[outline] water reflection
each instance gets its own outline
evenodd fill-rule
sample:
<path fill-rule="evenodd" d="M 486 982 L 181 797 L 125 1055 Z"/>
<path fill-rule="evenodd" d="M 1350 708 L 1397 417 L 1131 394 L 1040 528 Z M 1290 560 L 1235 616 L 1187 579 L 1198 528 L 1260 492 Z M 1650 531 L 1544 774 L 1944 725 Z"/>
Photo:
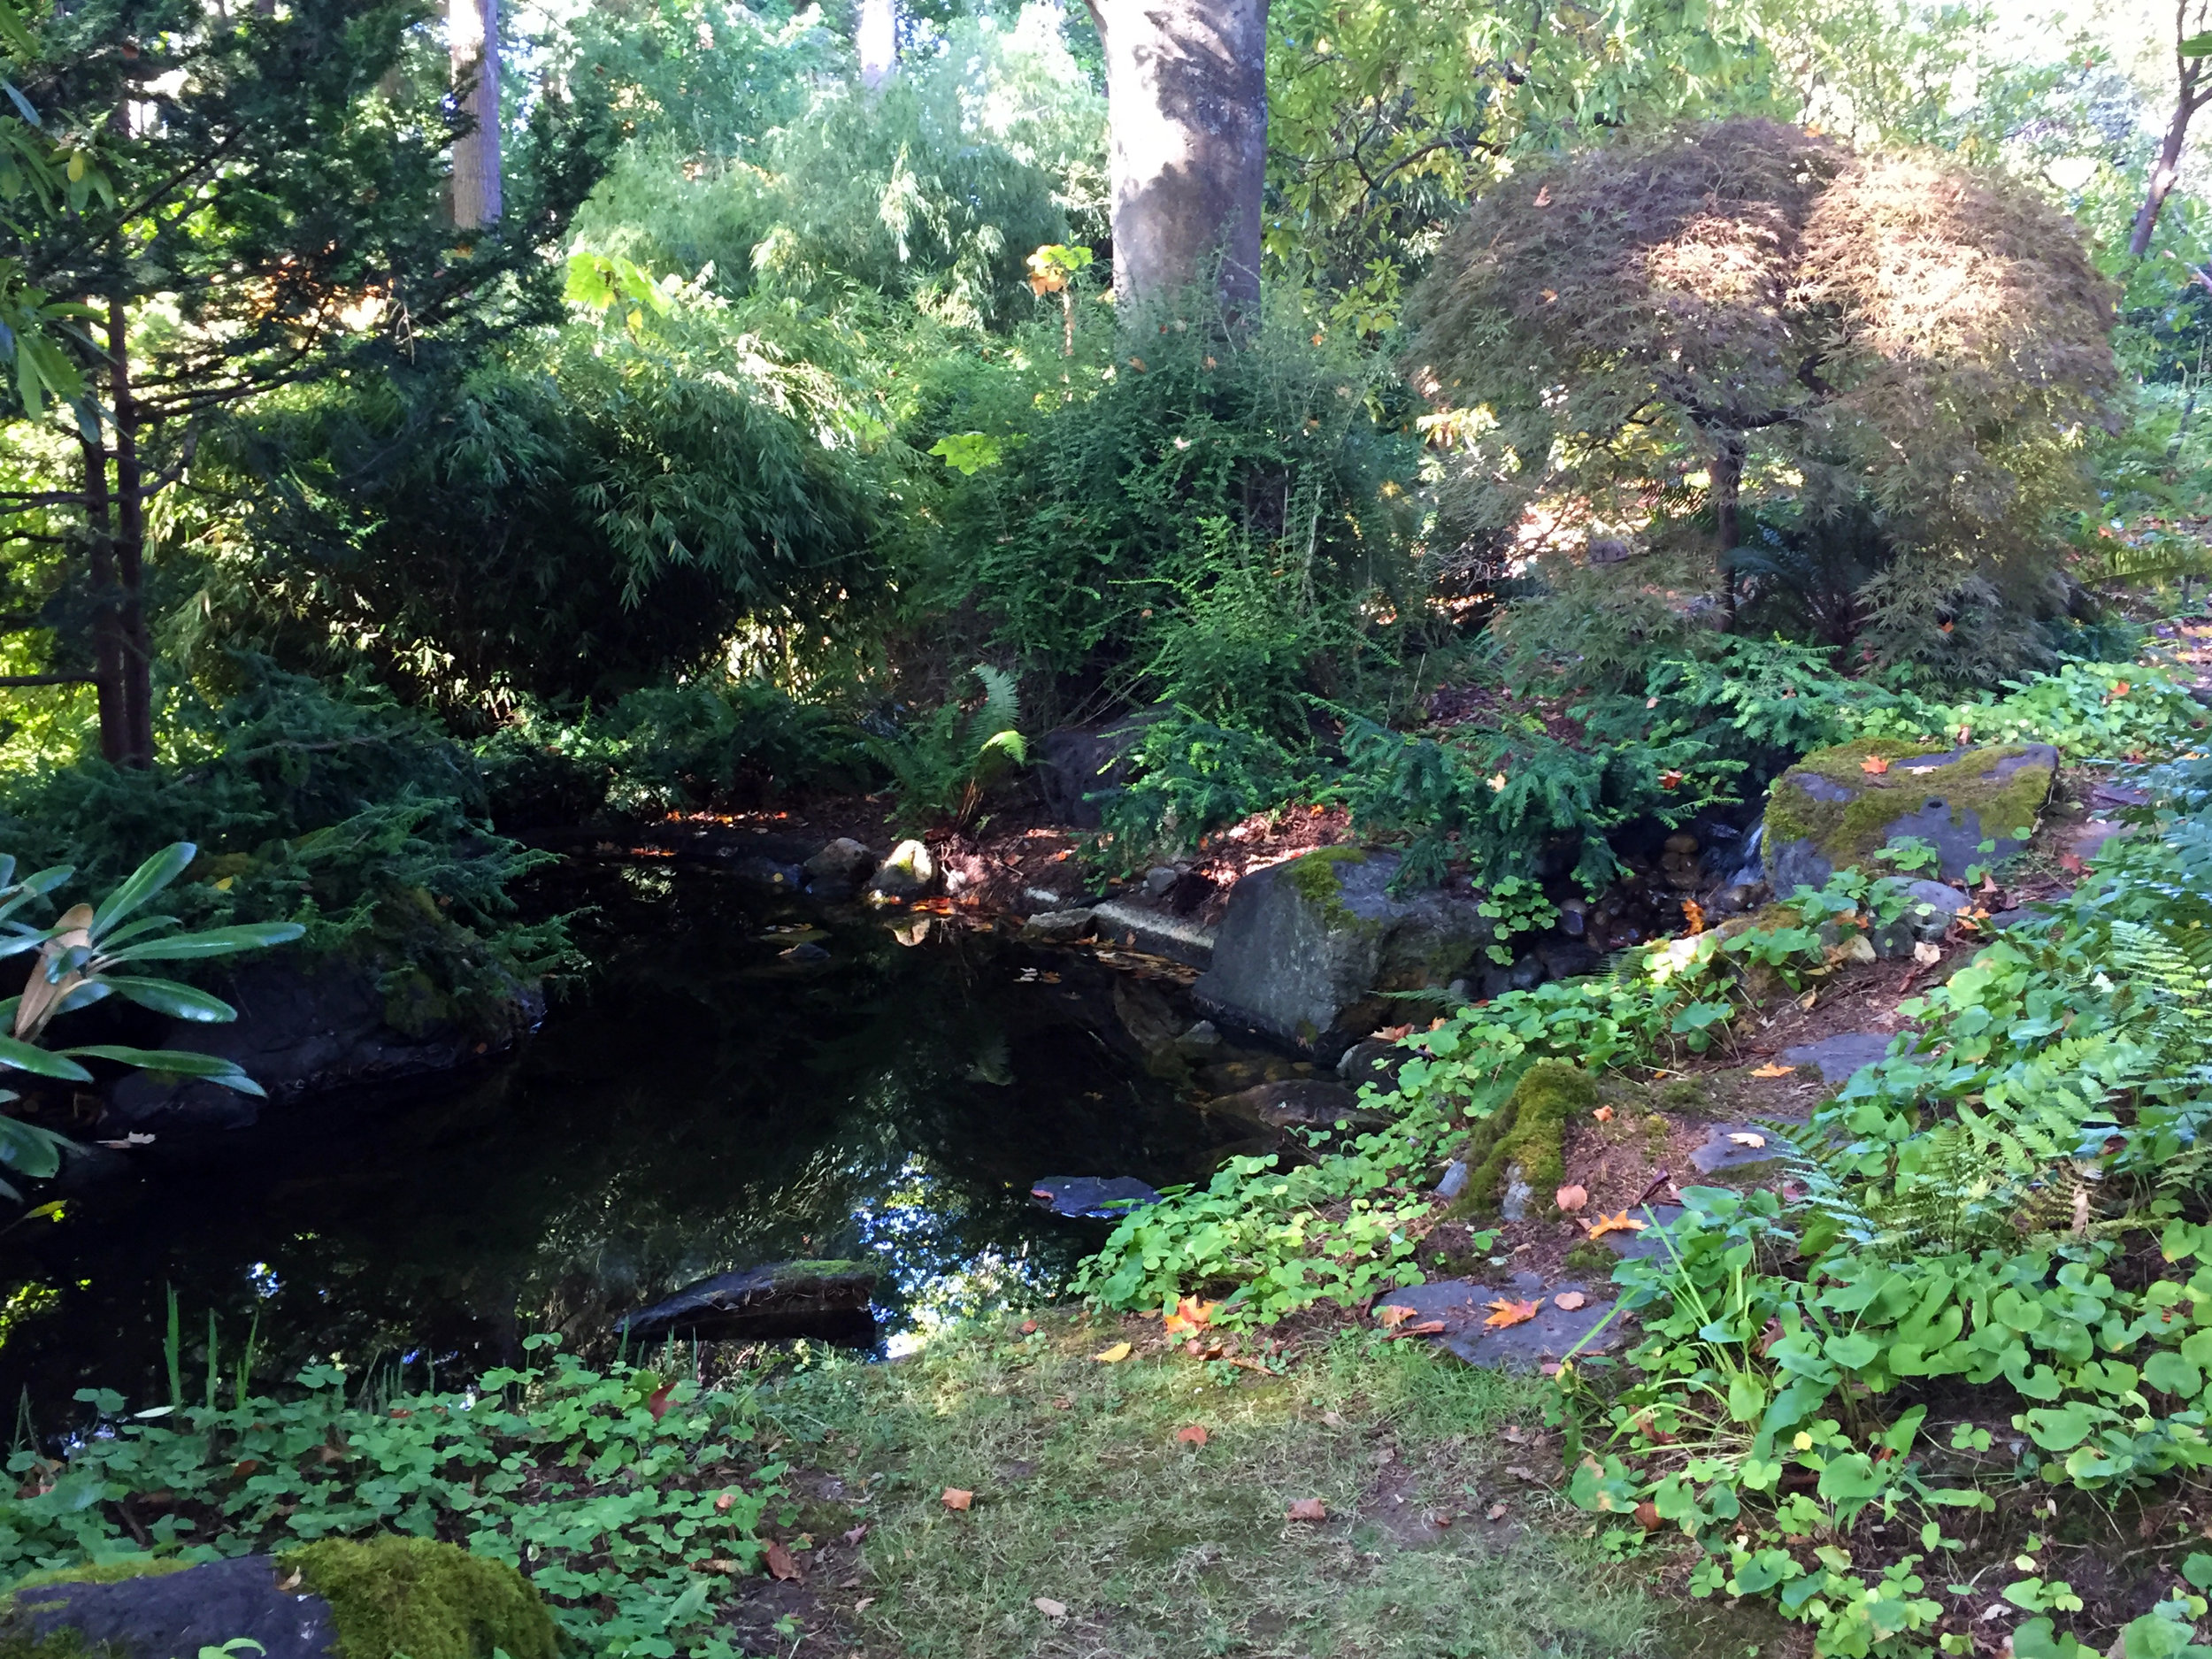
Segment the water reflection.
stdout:
<path fill-rule="evenodd" d="M 30 1223 L 7 1234 L 0 1387 L 51 1419 L 81 1386 L 112 1386 L 134 1403 L 165 1397 L 166 1286 L 182 1308 L 188 1377 L 204 1377 L 210 1310 L 227 1371 L 254 1328 L 262 1377 L 333 1356 L 354 1369 L 411 1356 L 412 1381 L 511 1359 L 534 1328 L 596 1341 L 616 1315 L 713 1271 L 794 1257 L 876 1254 L 892 1265 L 879 1296 L 889 1329 L 1057 1288 L 1103 1229 L 1041 1214 L 1026 1195 L 1041 1174 L 1132 1174 L 1156 1185 L 1202 1173 L 1220 1137 L 1182 1102 L 1158 1042 L 1180 1015 L 1172 986 L 1139 982 L 1073 953 L 1030 951 L 993 934 L 941 926 L 902 944 L 879 919 L 828 922 L 780 910 L 708 872 L 645 871 L 560 896 L 598 907 L 588 928 L 600 967 L 588 987 L 561 1000 L 522 1059 L 460 1091 L 305 1112 L 201 1148 L 165 1147 L 132 1179 L 73 1202 L 61 1225 Z"/>

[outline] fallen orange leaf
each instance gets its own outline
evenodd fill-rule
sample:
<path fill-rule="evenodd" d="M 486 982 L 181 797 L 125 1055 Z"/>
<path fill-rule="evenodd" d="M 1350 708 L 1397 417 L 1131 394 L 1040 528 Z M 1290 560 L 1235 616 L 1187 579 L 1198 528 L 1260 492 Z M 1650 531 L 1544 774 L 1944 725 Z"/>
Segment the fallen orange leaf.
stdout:
<path fill-rule="evenodd" d="M 1553 1301 L 1555 1306 L 1565 1311 L 1576 1311 L 1586 1305 L 1587 1298 L 1584 1293 L 1578 1291 L 1564 1291 L 1554 1296 Z"/>
<path fill-rule="evenodd" d="M 765 1563 L 772 1577 L 781 1581 L 800 1581 L 803 1576 L 789 1549 L 780 1541 L 771 1540 L 765 1546 Z"/>
<path fill-rule="evenodd" d="M 1588 1199 L 1586 1189 L 1579 1185 L 1568 1185 L 1558 1187 L 1555 1198 L 1555 1207 L 1563 1212 L 1571 1214 L 1579 1210 L 1586 1205 Z"/>
<path fill-rule="evenodd" d="M 1646 1224 L 1643 1220 L 1630 1217 L 1625 1210 L 1612 1217 L 1601 1216 L 1597 1222 L 1586 1227 L 1586 1234 L 1589 1239 L 1595 1240 L 1613 1232 L 1638 1232 L 1645 1229 Z"/>
<path fill-rule="evenodd" d="M 1399 1304 L 1382 1304 L 1373 1310 L 1373 1318 L 1386 1330 L 1393 1330 L 1415 1316 L 1417 1310 Z"/>
<path fill-rule="evenodd" d="M 1613 1109 L 1609 1106 L 1601 1106 L 1593 1112 L 1594 1119 L 1600 1123 L 1609 1122 L 1614 1115 Z"/>
<path fill-rule="evenodd" d="M 947 1487 L 942 1493 L 941 1502 L 949 1510 L 967 1511 L 972 1508 L 974 1494 L 970 1490 Z"/>
<path fill-rule="evenodd" d="M 1411 1023 L 1379 1028 L 1373 1034 L 1376 1039 L 1386 1041 L 1397 1041 L 1409 1035 L 1413 1029 Z"/>
<path fill-rule="evenodd" d="M 1391 1333 L 1392 1340 L 1409 1337 L 1441 1334 L 1445 1329 L 1444 1322 L 1440 1319 L 1431 1319 L 1418 1323 L 1402 1325 Z"/>
<path fill-rule="evenodd" d="M 1862 760 L 1861 768 L 1863 772 L 1872 775 L 1879 775 L 1886 772 L 1890 768 L 1890 761 L 1884 757 L 1870 755 Z"/>
<path fill-rule="evenodd" d="M 1492 1311 L 1485 1321 L 1486 1326 L 1499 1328 L 1509 1327 L 1533 1319 L 1539 1311 L 1539 1303 L 1533 1301 L 1514 1301 L 1500 1297 L 1486 1304 Z"/>
<path fill-rule="evenodd" d="M 1493 1502 L 1486 1512 L 1486 1518 L 1494 1523 L 1502 1519 L 1509 1513 L 1508 1506 L 1502 1502 Z"/>
<path fill-rule="evenodd" d="M 1292 1521 L 1321 1521 L 1326 1518 L 1326 1509 L 1321 1500 L 1308 1498 L 1295 1501 L 1290 1504 L 1286 1517 Z"/>
<path fill-rule="evenodd" d="M 1092 1356 L 1095 1362 L 1109 1363 L 1118 1363 L 1128 1358 L 1132 1351 L 1132 1345 L 1126 1340 L 1113 1345 Z"/>
<path fill-rule="evenodd" d="M 1218 1304 L 1213 1302 L 1201 1302 L 1190 1295 L 1180 1298 L 1175 1312 L 1167 1316 L 1164 1321 L 1164 1331 L 1171 1334 L 1201 1329 L 1210 1324 L 1211 1313 Z"/>
<path fill-rule="evenodd" d="M 1772 1079 L 1792 1075 L 1795 1070 L 1793 1066 L 1778 1062 L 1763 1065 L 1753 1069 L 1750 1073 L 1752 1077 L 1761 1079 Z"/>
<path fill-rule="evenodd" d="M 1202 1448 L 1207 1444 L 1209 1437 L 1207 1430 L 1201 1425 L 1190 1425 L 1178 1431 L 1176 1437 L 1178 1442 Z"/>
<path fill-rule="evenodd" d="M 1661 1519 L 1655 1502 L 1647 1499 L 1636 1506 L 1632 1513 L 1635 1520 L 1640 1526 L 1647 1532 L 1656 1531 L 1661 1524 Z"/>
<path fill-rule="evenodd" d="M 1678 770 L 1669 769 L 1662 772 L 1659 780 L 1660 787 L 1663 789 L 1671 791 L 1678 788 L 1685 780 L 1685 774 Z"/>

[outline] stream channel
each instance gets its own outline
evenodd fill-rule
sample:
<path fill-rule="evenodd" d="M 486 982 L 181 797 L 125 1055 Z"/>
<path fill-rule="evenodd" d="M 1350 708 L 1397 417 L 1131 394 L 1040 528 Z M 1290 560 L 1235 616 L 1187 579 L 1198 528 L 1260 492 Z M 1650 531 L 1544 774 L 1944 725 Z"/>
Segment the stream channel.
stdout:
<path fill-rule="evenodd" d="M 1031 1200 L 1030 1184 L 1050 1175 L 1133 1176 L 1154 1185 L 1202 1178 L 1249 1127 L 1197 1110 L 1205 1094 L 1288 1071 L 1281 1059 L 1216 1050 L 1194 1078 L 1171 1041 L 1193 1018 L 1177 979 L 1077 950 L 1023 947 L 1007 932 L 907 915 L 822 914 L 768 899 L 710 870 L 629 865 L 589 870 L 540 899 L 588 908 L 576 932 L 595 966 L 559 995 L 537 1034 L 515 1059 L 462 1081 L 268 1110 L 259 1127 L 138 1154 L 130 1173 L 70 1199 L 63 1220 L 27 1219 L 0 1236 L 0 1406 L 49 1432 L 81 1413 L 76 1389 L 111 1387 L 134 1408 L 167 1400 L 168 1294 L 174 1290 L 188 1394 L 204 1390 L 211 1315 L 226 1399 L 251 1335 L 253 1378 L 265 1386 L 314 1359 L 448 1386 L 519 1356 L 524 1334 L 556 1329 L 585 1351 L 611 1355 L 611 1325 L 624 1313 L 710 1273 L 793 1258 L 872 1255 L 887 1268 L 875 1293 L 879 1332 L 892 1352 L 931 1320 L 1060 1293 L 1108 1225 L 1054 1216 Z M 827 961 L 786 958 L 803 942 L 827 951 Z"/>

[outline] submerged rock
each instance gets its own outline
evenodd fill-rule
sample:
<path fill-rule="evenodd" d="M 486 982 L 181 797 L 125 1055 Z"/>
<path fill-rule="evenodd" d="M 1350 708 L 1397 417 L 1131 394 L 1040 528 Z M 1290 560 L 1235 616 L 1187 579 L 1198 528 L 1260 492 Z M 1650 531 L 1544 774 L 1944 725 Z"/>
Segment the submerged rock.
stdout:
<path fill-rule="evenodd" d="M 1961 880 L 1971 864 L 1993 863 L 2021 850 L 2048 794 L 2059 757 L 2050 745 L 2032 744 L 1924 751 L 1911 744 L 1874 740 L 1810 753 L 1775 781 L 1763 824 L 1766 867 L 1776 895 L 1787 896 L 1799 884 L 1819 888 L 1838 868 L 1863 865 L 1885 846 L 1916 839 L 1935 846 L 1943 878 Z"/>
<path fill-rule="evenodd" d="M 1019 929 L 1018 937 L 1024 943 L 1070 943 L 1087 936 L 1095 924 L 1094 912 L 1087 908 L 1044 911 L 1030 916 Z"/>
<path fill-rule="evenodd" d="M 1211 966 L 1194 987 L 1194 997 L 1218 1015 L 1332 1059 L 1384 1020 L 1388 1009 L 1377 992 L 1441 987 L 1459 974 L 1494 933 L 1472 895 L 1427 889 L 1394 898 L 1386 889 L 1401 865 L 1397 855 L 1351 848 L 1329 848 L 1246 875 L 1233 890 L 1214 947 Z"/>
<path fill-rule="evenodd" d="M 879 1271 L 873 1263 L 847 1260 L 818 1260 L 778 1263 L 719 1275 L 699 1282 L 616 1323 L 616 1330 L 635 1342 L 676 1334 L 710 1340 L 772 1340 L 805 1337 L 844 1346 L 872 1346 L 877 1333 L 870 1303 Z"/>
<path fill-rule="evenodd" d="M 1342 1083 L 1314 1079 L 1296 1079 L 1264 1083 L 1210 1102 L 1209 1110 L 1279 1129 L 1332 1128 L 1341 1123 L 1356 1133 L 1386 1126 L 1391 1120 L 1387 1114 L 1359 1107 L 1355 1091 Z"/>
<path fill-rule="evenodd" d="M 817 899 L 834 902 L 849 900 L 856 895 L 877 869 L 876 854 L 856 840 L 841 837 L 829 842 L 804 862 L 803 870 L 808 892 Z"/>
<path fill-rule="evenodd" d="M 1160 1195 L 1154 1188 L 1133 1178 L 1042 1177 L 1032 1183 L 1031 1197 L 1043 1208 L 1061 1216 L 1081 1218 L 1118 1219 L 1130 1210 L 1158 1202 Z"/>

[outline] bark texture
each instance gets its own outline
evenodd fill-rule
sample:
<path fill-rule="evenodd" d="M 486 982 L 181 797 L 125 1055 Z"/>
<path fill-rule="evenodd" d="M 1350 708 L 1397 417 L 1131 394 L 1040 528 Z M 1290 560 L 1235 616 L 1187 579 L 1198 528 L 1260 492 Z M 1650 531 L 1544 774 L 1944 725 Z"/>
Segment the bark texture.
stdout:
<path fill-rule="evenodd" d="M 455 226 L 465 228 L 488 225 L 500 218 L 503 204 L 501 148 L 499 22 L 498 0 L 448 0 L 448 32 L 451 73 L 465 111 L 473 119 L 475 127 L 455 143 L 452 178 L 452 205 Z"/>
<path fill-rule="evenodd" d="M 1114 277 L 1117 296 L 1125 300 L 1169 299 L 1218 265 L 1219 297 L 1233 319 L 1256 310 L 1266 136 L 1264 51 L 1267 0 L 1087 0 L 1104 44 L 1110 109 Z"/>
<path fill-rule="evenodd" d="M 2129 248 L 2130 255 L 2139 258 L 2147 255 L 2162 207 L 2178 179 L 2180 161 L 2192 118 L 2212 98 L 2212 85 L 2206 81 L 2207 59 L 2202 54 L 2184 50 L 2208 20 L 2206 0 L 2177 0 L 2175 20 L 2175 58 L 2178 82 L 2176 107 L 2152 173 L 2146 196 L 2133 224 Z"/>

